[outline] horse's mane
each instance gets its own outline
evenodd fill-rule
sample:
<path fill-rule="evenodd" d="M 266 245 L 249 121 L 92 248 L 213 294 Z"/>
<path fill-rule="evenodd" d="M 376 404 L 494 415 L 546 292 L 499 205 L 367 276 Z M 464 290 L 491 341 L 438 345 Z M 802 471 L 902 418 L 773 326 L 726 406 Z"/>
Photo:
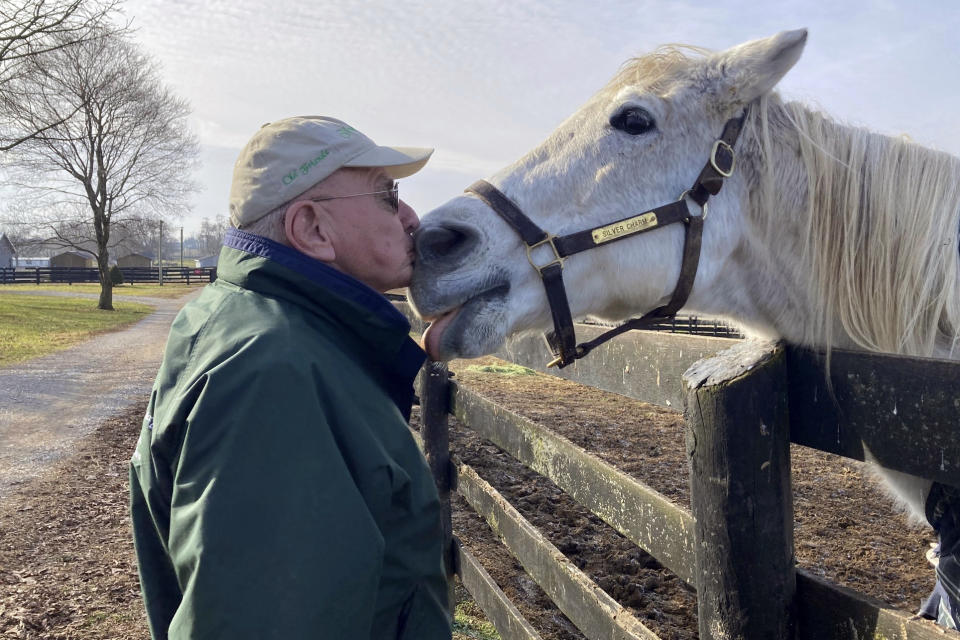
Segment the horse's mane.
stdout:
<path fill-rule="evenodd" d="M 957 250 L 960 227 L 960 158 L 917 145 L 904 137 L 892 137 L 841 124 L 800 103 L 784 103 L 773 93 L 753 104 L 743 133 L 760 143 L 761 205 L 747 215 L 767 246 L 778 246 L 785 228 L 798 228 L 802 259 L 800 269 L 812 275 L 813 298 L 822 302 L 824 308 L 813 310 L 813 321 L 803 329 L 806 344 L 830 347 L 836 343 L 835 331 L 840 328 L 862 349 L 925 356 L 957 357 L 960 353 L 960 258 Z M 807 210 L 798 227 L 778 218 L 773 203 L 777 156 L 773 141 L 782 139 L 792 148 L 796 138 L 811 198 L 802 193 L 798 208 Z"/>

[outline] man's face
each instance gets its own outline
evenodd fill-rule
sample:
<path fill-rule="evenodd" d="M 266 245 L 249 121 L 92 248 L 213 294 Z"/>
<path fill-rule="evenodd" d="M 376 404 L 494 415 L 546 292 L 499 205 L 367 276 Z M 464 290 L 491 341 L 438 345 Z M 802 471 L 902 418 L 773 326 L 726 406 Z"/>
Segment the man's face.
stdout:
<path fill-rule="evenodd" d="M 414 210 L 401 200 L 398 211 L 394 206 L 394 195 L 389 192 L 326 200 L 319 202 L 327 213 L 332 226 L 332 241 L 337 257 L 329 264 L 381 292 L 408 286 L 412 273 L 414 257 L 414 249 L 411 234 L 419 225 L 419 220 Z M 395 182 L 381 169 L 341 169 L 324 180 L 314 197 L 344 196 L 391 190 Z"/>

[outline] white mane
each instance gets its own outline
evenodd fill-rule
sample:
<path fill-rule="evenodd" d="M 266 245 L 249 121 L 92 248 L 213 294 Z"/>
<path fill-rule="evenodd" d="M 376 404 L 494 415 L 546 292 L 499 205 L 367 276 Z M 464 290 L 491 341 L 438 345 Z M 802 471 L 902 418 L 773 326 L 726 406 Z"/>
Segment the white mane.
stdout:
<path fill-rule="evenodd" d="M 766 96 L 752 106 L 743 136 L 759 145 L 760 187 L 757 205 L 748 208 L 747 217 L 759 239 L 771 248 L 781 245 L 785 227 L 799 232 L 801 244 L 799 272 L 808 274 L 812 297 L 822 305 L 803 329 L 803 343 L 828 346 L 836 344 L 835 330 L 840 329 L 861 349 L 925 356 L 955 357 L 960 342 L 960 255 L 957 244 L 960 227 L 960 158 L 919 146 L 905 138 L 895 138 L 843 125 L 799 103 L 783 104 L 775 94 Z M 798 150 L 803 171 L 798 181 L 788 165 L 795 164 Z M 800 220 L 785 221 L 781 213 L 799 213 Z M 782 191 L 791 181 L 796 190 Z M 780 194 L 774 192 L 774 184 L 782 185 Z"/>

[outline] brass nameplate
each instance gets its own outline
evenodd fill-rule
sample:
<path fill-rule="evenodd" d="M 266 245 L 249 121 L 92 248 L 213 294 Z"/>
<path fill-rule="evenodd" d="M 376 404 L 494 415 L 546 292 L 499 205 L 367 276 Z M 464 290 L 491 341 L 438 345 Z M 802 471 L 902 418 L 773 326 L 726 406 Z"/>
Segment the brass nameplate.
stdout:
<path fill-rule="evenodd" d="M 613 224 L 598 228 L 592 231 L 592 238 L 595 244 L 600 244 L 640 231 L 657 226 L 658 222 L 656 214 L 652 212 L 648 212 Z"/>

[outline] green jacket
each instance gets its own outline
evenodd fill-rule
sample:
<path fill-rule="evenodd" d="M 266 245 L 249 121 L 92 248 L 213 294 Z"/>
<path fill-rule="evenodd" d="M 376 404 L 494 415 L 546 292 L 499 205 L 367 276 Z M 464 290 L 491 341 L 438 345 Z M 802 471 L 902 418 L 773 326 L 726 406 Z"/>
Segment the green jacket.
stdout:
<path fill-rule="evenodd" d="M 413 379 L 425 355 L 409 337 L 409 323 L 380 295 L 355 280 L 283 246 L 242 232 L 230 231 L 220 257 L 217 280 L 185 307 L 174 321 L 131 466 L 131 510 L 142 588 L 153 639 L 449 638 L 451 634 L 443 566 L 438 495 L 426 463 L 407 429 Z"/>

